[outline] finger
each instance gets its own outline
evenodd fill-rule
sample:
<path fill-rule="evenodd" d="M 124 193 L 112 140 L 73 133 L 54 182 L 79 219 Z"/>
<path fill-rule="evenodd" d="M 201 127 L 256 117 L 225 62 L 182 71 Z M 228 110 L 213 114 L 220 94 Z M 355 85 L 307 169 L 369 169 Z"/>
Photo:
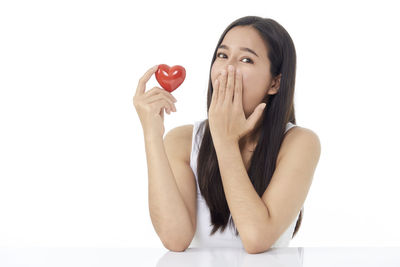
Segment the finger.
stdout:
<path fill-rule="evenodd" d="M 164 108 L 161 108 L 159 113 L 163 121 L 164 121 Z"/>
<path fill-rule="evenodd" d="M 146 104 L 153 104 L 151 103 L 162 101 L 162 102 L 165 101 L 168 103 L 168 108 L 171 110 L 176 111 L 176 107 L 175 107 L 174 103 L 167 98 L 159 94 L 159 95 L 154 96 L 151 98 L 147 100 Z"/>
<path fill-rule="evenodd" d="M 162 99 L 166 100 L 170 104 L 171 110 L 177 111 L 176 110 L 175 106 L 173 102 L 167 97 L 162 94 L 156 94 L 156 95 L 149 97 L 147 97 L 144 101 L 145 104 L 150 104 L 156 101 L 158 101 Z"/>
<path fill-rule="evenodd" d="M 211 104 L 214 104 L 218 102 L 218 98 L 219 84 L 219 79 L 217 78 L 214 82 L 213 92 L 212 95 Z"/>
<path fill-rule="evenodd" d="M 163 109 L 164 109 L 166 113 L 167 111 L 171 110 L 171 109 L 167 100 L 163 99 L 162 100 L 156 101 L 152 103 L 150 103 L 153 110 L 156 110 L 158 112 Z"/>
<path fill-rule="evenodd" d="M 212 100 L 213 102 L 213 99 L 215 104 L 218 99 L 218 95 L 220 82 L 219 82 L 218 78 L 220 75 L 220 73 L 219 73 L 216 78 L 214 82 L 212 96 Z"/>
<path fill-rule="evenodd" d="M 167 107 L 163 107 L 160 109 L 164 112 L 161 114 L 165 115 L 163 114 L 165 113 L 169 114 L 169 109 Z"/>
<path fill-rule="evenodd" d="M 155 65 L 146 72 L 139 80 L 137 88 L 135 95 L 140 95 L 144 93 L 146 88 L 146 84 L 152 75 L 153 74 L 155 73 L 158 68 L 158 65 Z"/>
<path fill-rule="evenodd" d="M 161 94 L 169 98 L 173 102 L 177 102 L 176 98 L 170 93 L 169 92 L 165 90 L 160 88 L 161 87 L 153 87 L 153 88 L 145 93 L 146 98 L 147 97 L 158 94 Z"/>
<path fill-rule="evenodd" d="M 235 81 L 234 80 L 235 77 L 234 68 L 232 65 L 229 65 L 228 68 L 228 72 L 226 90 L 226 95 L 225 100 L 224 102 L 228 104 L 231 103 L 232 103 L 232 99 L 233 95 Z"/>
<path fill-rule="evenodd" d="M 243 107 L 242 100 L 243 85 L 242 82 L 243 82 L 242 78 L 243 78 L 242 74 L 238 69 L 236 73 L 235 84 L 234 102 L 234 105 L 238 105 L 242 107 Z"/>
<path fill-rule="evenodd" d="M 227 73 L 226 70 L 222 70 L 222 72 L 219 78 L 219 83 L 218 98 L 218 102 L 221 106 L 225 98 L 226 82 L 226 77 Z"/>

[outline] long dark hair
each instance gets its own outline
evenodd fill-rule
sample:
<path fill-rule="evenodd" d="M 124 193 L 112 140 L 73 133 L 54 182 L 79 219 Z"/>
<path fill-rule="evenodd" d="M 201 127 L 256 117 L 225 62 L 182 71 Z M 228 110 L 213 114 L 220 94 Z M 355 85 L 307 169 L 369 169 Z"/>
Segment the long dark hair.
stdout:
<path fill-rule="evenodd" d="M 210 106 L 213 90 L 211 79 L 211 68 L 216 58 L 216 53 L 227 32 L 234 27 L 248 25 L 257 30 L 265 43 L 268 51 L 268 57 L 271 63 L 270 72 L 273 78 L 281 73 L 280 87 L 277 93 L 273 95 L 266 95 L 262 102 L 267 103 L 262 119 L 260 129 L 260 137 L 251 159 L 248 175 L 257 193 L 261 197 L 269 184 L 275 168 L 277 157 L 284 135 L 286 126 L 288 122 L 296 124 L 294 105 L 294 96 L 296 65 L 296 54 L 294 44 L 288 32 L 278 23 L 272 19 L 255 16 L 246 16 L 236 20 L 229 25 L 222 34 L 218 42 L 211 61 L 210 74 L 207 97 L 207 115 Z M 200 191 L 210 209 L 211 221 L 213 228 L 210 235 L 214 234 L 220 227 L 224 231 L 228 223 L 236 230 L 236 236 L 239 234 L 234 224 L 225 196 L 222 183 L 215 149 L 209 127 L 208 118 L 200 123 L 199 131 L 204 131 L 199 151 L 197 163 L 197 172 Z M 301 224 L 303 208 L 298 218 L 292 238 L 297 232 Z"/>

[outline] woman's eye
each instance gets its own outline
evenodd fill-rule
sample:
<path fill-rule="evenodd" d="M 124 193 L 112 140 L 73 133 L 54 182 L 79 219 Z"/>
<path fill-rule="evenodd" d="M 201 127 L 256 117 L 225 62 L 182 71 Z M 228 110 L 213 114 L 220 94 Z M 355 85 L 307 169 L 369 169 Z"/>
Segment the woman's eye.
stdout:
<path fill-rule="evenodd" d="M 248 59 L 249 61 L 249 63 L 253 63 L 253 61 L 249 58 L 245 58 L 243 59 Z"/>
<path fill-rule="evenodd" d="M 245 58 L 243 59 L 248 59 L 249 61 L 249 63 L 253 63 L 253 61 L 249 58 Z M 219 55 L 223 55 L 227 56 L 223 53 L 219 53 L 218 52 L 217 57 L 219 57 Z"/>
<path fill-rule="evenodd" d="M 219 55 L 226 55 L 223 53 L 219 53 L 218 52 L 217 57 L 219 57 Z"/>

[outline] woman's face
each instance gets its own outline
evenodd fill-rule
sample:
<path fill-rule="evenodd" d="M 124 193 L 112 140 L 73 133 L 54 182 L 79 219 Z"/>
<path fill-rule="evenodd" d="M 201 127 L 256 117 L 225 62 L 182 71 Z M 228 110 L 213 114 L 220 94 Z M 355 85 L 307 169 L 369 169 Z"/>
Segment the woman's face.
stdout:
<path fill-rule="evenodd" d="M 243 76 L 243 88 L 242 92 L 243 108 L 246 118 L 252 114 L 256 106 L 262 102 L 266 94 L 275 94 L 279 86 L 280 78 L 272 79 L 270 72 L 270 62 L 267 55 L 267 48 L 263 40 L 255 29 L 250 26 L 236 26 L 227 33 L 217 51 L 216 58 L 211 69 L 211 76 L 213 88 L 216 80 L 220 72 L 224 69 L 228 72 L 228 65 L 233 65 L 235 69 L 240 69 Z M 248 48 L 256 53 L 254 54 L 247 50 L 242 50 L 241 48 Z"/>

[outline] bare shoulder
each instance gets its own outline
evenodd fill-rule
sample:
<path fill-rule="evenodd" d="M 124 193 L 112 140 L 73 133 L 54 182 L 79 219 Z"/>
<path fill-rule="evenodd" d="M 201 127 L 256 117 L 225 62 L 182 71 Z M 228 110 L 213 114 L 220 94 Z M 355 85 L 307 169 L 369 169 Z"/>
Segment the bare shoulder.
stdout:
<path fill-rule="evenodd" d="M 318 136 L 315 132 L 310 129 L 304 127 L 296 126 L 289 129 L 286 133 L 282 142 L 277 161 L 285 154 L 290 150 L 303 150 L 305 149 L 311 153 L 315 154 L 315 157 L 319 158 L 321 151 L 321 145 L 320 140 Z"/>
<path fill-rule="evenodd" d="M 184 125 L 173 128 L 165 135 L 164 140 L 165 143 L 168 143 L 169 146 L 177 148 L 178 147 L 184 149 L 176 149 L 176 152 L 184 159 L 188 162 L 190 161 L 190 157 L 192 142 L 193 125 L 191 124 L 186 124 L 188 125 Z"/>
<path fill-rule="evenodd" d="M 307 137 L 313 139 L 319 139 L 318 135 L 313 131 L 310 129 L 303 127 L 297 126 L 297 125 L 288 130 L 285 136 L 285 139 L 292 139 L 296 136 L 300 136 Z"/>

